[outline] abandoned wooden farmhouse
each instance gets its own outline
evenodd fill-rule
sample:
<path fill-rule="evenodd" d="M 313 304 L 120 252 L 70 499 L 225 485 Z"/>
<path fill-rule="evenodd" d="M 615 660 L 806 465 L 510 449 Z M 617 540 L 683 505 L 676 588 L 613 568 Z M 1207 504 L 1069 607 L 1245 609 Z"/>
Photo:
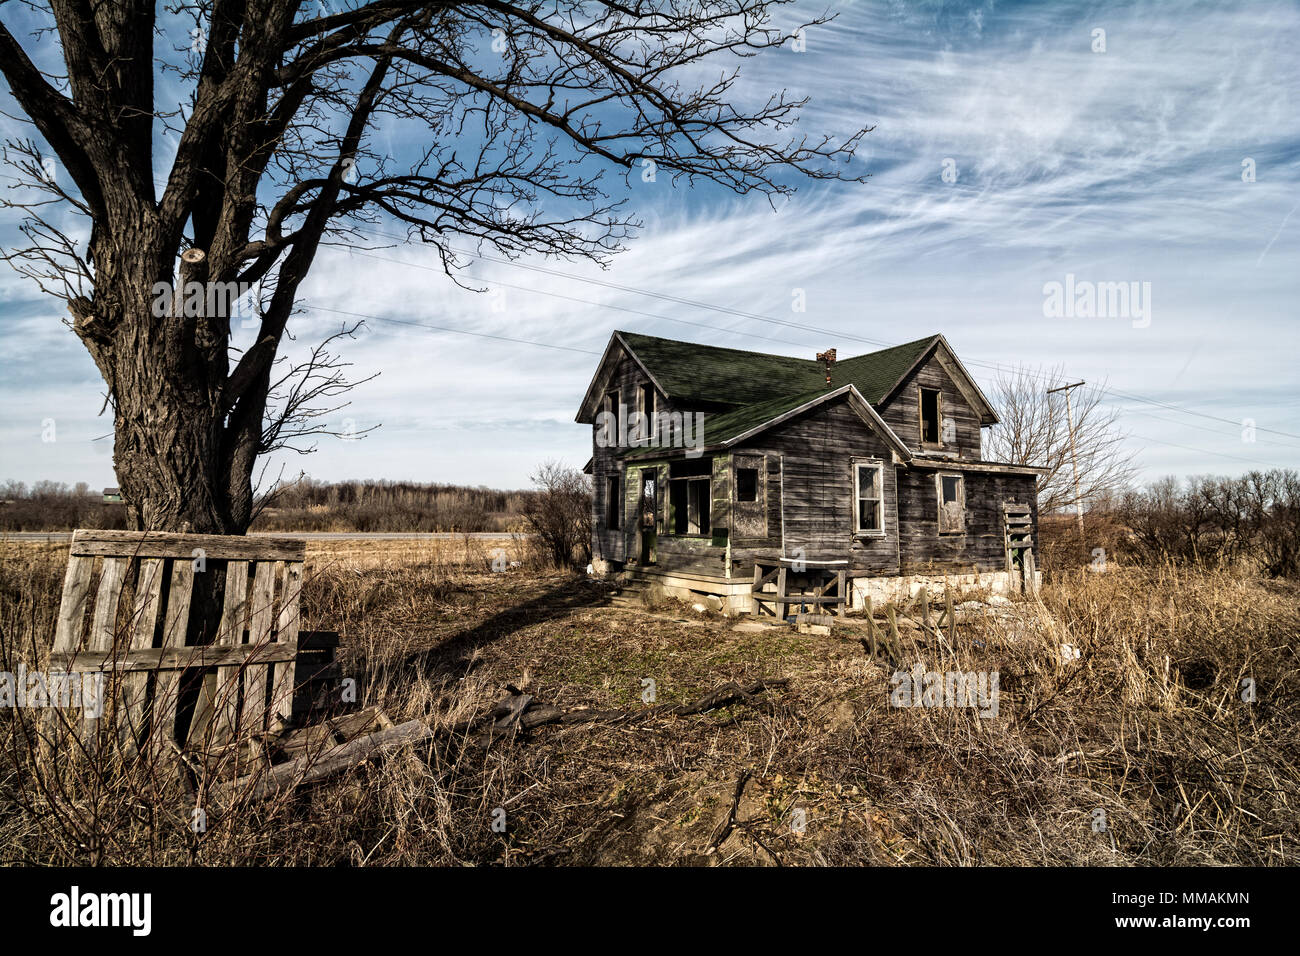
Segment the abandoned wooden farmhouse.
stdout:
<path fill-rule="evenodd" d="M 931 581 L 960 581 L 1006 590 L 1037 582 L 1034 565 L 1037 543 L 1036 468 L 982 460 L 981 430 L 999 421 L 992 407 L 941 334 L 837 362 L 834 349 L 809 359 L 706 346 L 625 332 L 613 333 L 575 419 L 593 428 L 593 456 L 587 467 L 594 482 L 593 563 L 598 573 L 640 578 L 679 598 L 715 595 L 731 612 L 783 613 L 793 603 L 835 612 L 862 605 L 865 597 L 889 597 Z"/>

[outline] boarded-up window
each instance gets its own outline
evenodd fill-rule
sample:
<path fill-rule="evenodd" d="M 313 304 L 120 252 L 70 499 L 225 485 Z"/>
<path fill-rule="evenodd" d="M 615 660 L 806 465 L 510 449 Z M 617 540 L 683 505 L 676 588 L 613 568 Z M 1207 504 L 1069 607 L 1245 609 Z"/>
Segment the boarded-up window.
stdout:
<path fill-rule="evenodd" d="M 939 509 L 939 533 L 959 533 L 964 531 L 964 513 L 965 507 L 963 478 L 959 475 L 938 475 Z"/>
<path fill-rule="evenodd" d="M 606 528 L 615 529 L 621 527 L 620 514 L 620 504 L 621 500 L 620 479 L 616 474 L 606 477 L 606 495 L 605 506 Z"/>
<path fill-rule="evenodd" d="M 736 501 L 741 502 L 757 502 L 758 490 L 758 468 L 736 468 Z"/>
<path fill-rule="evenodd" d="M 881 462 L 855 464 L 855 533 L 883 533 L 883 467 Z"/>
<path fill-rule="evenodd" d="M 940 428 L 940 391 L 936 389 L 920 388 L 920 411 L 921 439 L 924 444 L 939 444 L 941 435 Z"/>

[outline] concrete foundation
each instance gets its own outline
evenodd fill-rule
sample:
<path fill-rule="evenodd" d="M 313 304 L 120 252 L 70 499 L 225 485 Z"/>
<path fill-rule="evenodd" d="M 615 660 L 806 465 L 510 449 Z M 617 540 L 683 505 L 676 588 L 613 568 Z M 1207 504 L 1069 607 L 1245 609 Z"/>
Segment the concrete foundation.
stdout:
<path fill-rule="evenodd" d="M 861 577 L 850 580 L 851 607 L 857 609 L 865 607 L 866 598 L 870 597 L 874 604 L 905 601 L 924 587 L 932 594 L 941 593 L 946 587 L 979 589 L 987 589 L 990 593 L 1003 594 L 1019 593 L 1021 575 L 1003 570 L 960 574 L 936 575 L 910 575 L 879 577 Z M 1035 571 L 1035 584 L 1041 585 L 1041 571 Z"/>
<path fill-rule="evenodd" d="M 850 578 L 848 583 L 851 610 L 864 608 L 867 596 L 876 605 L 907 600 L 924 586 L 933 594 L 941 593 L 945 587 L 986 589 L 992 593 L 1008 594 L 1018 592 L 1020 587 L 1020 575 L 1001 571 L 940 575 L 912 575 Z M 629 576 L 661 589 L 663 596 L 692 603 L 707 603 L 708 595 L 716 596 L 722 603 L 722 611 L 730 615 L 755 613 L 752 595 L 752 578 L 726 578 L 708 575 L 669 571 L 656 568 L 635 568 L 626 572 Z M 1035 573 L 1037 583 L 1041 585 L 1041 571 Z M 775 587 L 769 584 L 768 591 L 774 593 Z"/>

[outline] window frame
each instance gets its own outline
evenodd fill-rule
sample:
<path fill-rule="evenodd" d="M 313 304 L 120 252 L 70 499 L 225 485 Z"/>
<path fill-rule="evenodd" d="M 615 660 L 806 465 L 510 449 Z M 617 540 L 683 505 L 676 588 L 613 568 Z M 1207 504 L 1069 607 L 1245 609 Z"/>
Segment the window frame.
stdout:
<path fill-rule="evenodd" d="M 616 473 L 606 475 L 605 496 L 605 525 L 607 530 L 622 530 L 622 476 Z"/>
<path fill-rule="evenodd" d="M 646 425 L 647 432 L 643 437 L 653 443 L 658 439 L 657 403 L 657 395 L 653 384 L 647 381 L 639 384 L 637 388 L 637 395 L 638 411 Z M 645 407 L 647 396 L 649 400 L 649 408 Z"/>
<path fill-rule="evenodd" d="M 760 467 L 743 466 L 737 465 L 734 469 L 735 473 L 734 486 L 734 502 L 741 504 L 757 504 L 760 500 L 761 484 Z M 753 497 L 747 498 L 742 498 L 740 492 L 740 472 L 753 472 Z"/>
<path fill-rule="evenodd" d="M 964 474 L 960 472 L 945 471 L 936 473 L 936 512 L 937 528 L 939 535 L 964 535 L 966 531 L 966 501 L 964 483 Z M 958 502 L 960 506 L 961 523 L 959 528 L 945 528 L 944 509 L 944 479 L 956 479 L 958 492 Z"/>
<path fill-rule="evenodd" d="M 612 415 L 613 423 L 613 440 L 610 447 L 621 448 L 621 439 L 625 436 L 622 412 L 622 396 L 621 389 L 610 389 L 605 396 L 605 410 Z"/>
<path fill-rule="evenodd" d="M 943 400 L 942 389 L 919 385 L 917 389 L 918 407 L 918 431 L 919 443 L 922 447 L 933 448 L 944 448 L 942 424 L 943 420 Z M 934 393 L 935 399 L 935 413 L 934 428 L 935 440 L 931 441 L 926 439 L 924 405 L 926 392 Z"/>
<path fill-rule="evenodd" d="M 886 525 L 884 469 L 885 462 L 881 459 L 869 458 L 856 459 L 852 460 L 853 474 L 853 496 L 851 509 L 853 525 L 853 533 L 855 537 L 883 537 L 887 535 Z M 879 527 L 874 529 L 865 529 L 860 526 L 861 511 L 860 504 L 863 499 L 860 478 L 862 469 L 872 468 L 876 473 L 878 497 L 864 500 L 876 500 Z"/>
<path fill-rule="evenodd" d="M 681 538 L 712 538 L 713 497 L 712 477 L 703 475 L 669 478 L 667 485 L 667 502 L 669 514 L 666 531 L 668 535 Z M 692 487 L 692 483 L 705 485 L 703 501 L 708 503 L 708 525 L 695 532 L 689 531 Z M 684 485 L 685 511 L 686 516 L 684 521 L 685 531 L 677 531 L 679 508 L 674 499 L 674 487 L 680 483 Z M 697 504 L 697 518 L 699 509 Z"/>

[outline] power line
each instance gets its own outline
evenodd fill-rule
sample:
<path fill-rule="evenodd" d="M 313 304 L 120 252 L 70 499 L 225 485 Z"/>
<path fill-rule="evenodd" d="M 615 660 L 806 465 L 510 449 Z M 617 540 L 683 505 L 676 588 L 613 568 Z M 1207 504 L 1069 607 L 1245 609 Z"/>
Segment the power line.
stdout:
<path fill-rule="evenodd" d="M 492 286 L 506 288 L 548 296 L 595 307 L 678 323 L 725 334 L 735 334 L 734 330 L 722 329 L 703 323 L 699 323 L 621 306 L 606 304 L 561 293 L 543 290 L 492 280 L 482 280 L 490 282 Z M 350 254 L 433 272 L 443 272 L 439 268 L 350 249 Z M 801 348 L 801 343 L 761 336 L 749 336 Z"/>
<path fill-rule="evenodd" d="M 1253 465 L 1267 467 L 1267 464 L 1256 459 L 1246 459 L 1241 457 L 1180 444 L 1133 434 L 1129 435 L 1142 441 L 1165 445 L 1195 452 L 1202 454 L 1206 454 L 1242 462 Z"/>
<path fill-rule="evenodd" d="M 478 332 L 382 316 L 316 306 L 311 306 L 312 310 L 384 322 L 407 325 L 442 332 L 493 339 L 512 343 L 600 356 L 601 352 L 580 348 L 526 340 L 488 333 Z"/>

